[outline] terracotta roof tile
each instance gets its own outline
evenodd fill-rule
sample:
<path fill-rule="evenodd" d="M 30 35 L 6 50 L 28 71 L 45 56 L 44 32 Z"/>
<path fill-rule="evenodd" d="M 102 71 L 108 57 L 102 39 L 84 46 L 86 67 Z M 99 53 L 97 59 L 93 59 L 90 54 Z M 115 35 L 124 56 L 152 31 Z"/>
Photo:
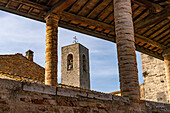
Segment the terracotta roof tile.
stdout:
<path fill-rule="evenodd" d="M 12 75 L 16 75 L 21 76 L 27 78 L 33 78 L 39 80 L 43 80 L 44 82 L 44 79 L 45 69 L 39 65 L 34 62 L 33 62 L 29 60 L 21 54 L 19 53 L 12 55 L 0 55 L 0 71 L 4 72 L 5 73 L 11 73 Z"/>
<path fill-rule="evenodd" d="M 44 80 L 40 79 L 37 79 L 25 77 L 23 76 L 10 73 L 7 73 L 0 71 L 0 75 L 11 79 L 23 82 L 27 82 L 38 83 L 44 84 Z"/>

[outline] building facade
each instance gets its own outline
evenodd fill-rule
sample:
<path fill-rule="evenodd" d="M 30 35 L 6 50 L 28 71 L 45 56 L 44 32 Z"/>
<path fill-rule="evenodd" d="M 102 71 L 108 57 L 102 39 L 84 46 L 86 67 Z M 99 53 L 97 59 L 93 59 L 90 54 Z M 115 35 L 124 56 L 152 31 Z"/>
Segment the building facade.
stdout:
<path fill-rule="evenodd" d="M 142 62 L 143 75 L 144 81 L 143 88 L 144 86 L 144 94 L 145 100 L 153 101 L 158 102 L 168 103 L 168 94 L 167 81 L 165 69 L 164 61 L 158 59 L 151 56 L 145 54 L 141 54 Z"/>
<path fill-rule="evenodd" d="M 62 52 L 61 69 L 61 84 L 69 85 L 79 87 L 85 89 L 90 89 L 90 82 L 89 65 L 89 50 L 85 47 L 82 45 L 78 43 L 75 44 L 63 47 L 62 48 Z"/>

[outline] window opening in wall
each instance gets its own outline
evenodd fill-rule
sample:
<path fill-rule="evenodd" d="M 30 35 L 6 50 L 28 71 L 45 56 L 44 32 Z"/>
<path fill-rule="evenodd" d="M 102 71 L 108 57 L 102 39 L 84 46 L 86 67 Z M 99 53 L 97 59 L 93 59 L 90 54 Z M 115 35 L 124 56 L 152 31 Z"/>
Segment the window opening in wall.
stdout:
<path fill-rule="evenodd" d="M 71 54 L 70 53 L 67 57 L 67 70 L 73 70 L 73 55 Z"/>
<path fill-rule="evenodd" d="M 87 72 L 86 71 L 86 67 L 87 69 L 86 64 L 86 57 L 87 56 L 83 55 L 83 71 Z"/>
<path fill-rule="evenodd" d="M 164 83 L 163 79 L 161 82 Z"/>

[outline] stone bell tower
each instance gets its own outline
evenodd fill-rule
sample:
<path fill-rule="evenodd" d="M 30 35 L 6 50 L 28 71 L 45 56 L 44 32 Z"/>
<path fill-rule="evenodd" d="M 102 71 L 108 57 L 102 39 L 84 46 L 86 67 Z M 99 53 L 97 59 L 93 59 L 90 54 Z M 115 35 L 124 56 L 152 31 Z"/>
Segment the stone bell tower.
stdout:
<path fill-rule="evenodd" d="M 82 45 L 78 43 L 75 44 L 63 47 L 62 46 L 62 51 L 61 68 L 61 83 L 67 85 L 69 85 L 82 88 L 85 89 L 90 89 L 90 83 L 89 66 L 89 50 L 85 47 Z"/>

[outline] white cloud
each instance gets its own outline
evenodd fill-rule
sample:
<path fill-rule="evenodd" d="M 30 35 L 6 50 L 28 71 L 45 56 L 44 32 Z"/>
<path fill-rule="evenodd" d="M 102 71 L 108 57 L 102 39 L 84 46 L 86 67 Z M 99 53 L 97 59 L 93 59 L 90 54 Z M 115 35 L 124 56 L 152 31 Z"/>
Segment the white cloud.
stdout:
<path fill-rule="evenodd" d="M 108 68 L 104 68 L 100 69 L 102 68 L 98 69 L 97 69 L 91 73 L 91 76 L 94 77 L 101 77 L 99 78 L 106 77 L 117 76 L 118 74 L 118 69 L 114 67 L 109 67 L 108 65 Z"/>
<path fill-rule="evenodd" d="M 14 15 L 7 15 L 3 12 L 0 12 L 1 13 L 6 16 L 1 17 L 0 20 L 1 25 L 0 32 L 1 35 L 0 36 L 1 41 L 0 42 L 1 43 L 5 41 L 10 41 L 16 43 L 14 42 L 23 43 L 25 42 L 30 43 L 35 43 L 42 42 L 42 40 L 45 40 L 45 24 L 35 21 Z"/>

